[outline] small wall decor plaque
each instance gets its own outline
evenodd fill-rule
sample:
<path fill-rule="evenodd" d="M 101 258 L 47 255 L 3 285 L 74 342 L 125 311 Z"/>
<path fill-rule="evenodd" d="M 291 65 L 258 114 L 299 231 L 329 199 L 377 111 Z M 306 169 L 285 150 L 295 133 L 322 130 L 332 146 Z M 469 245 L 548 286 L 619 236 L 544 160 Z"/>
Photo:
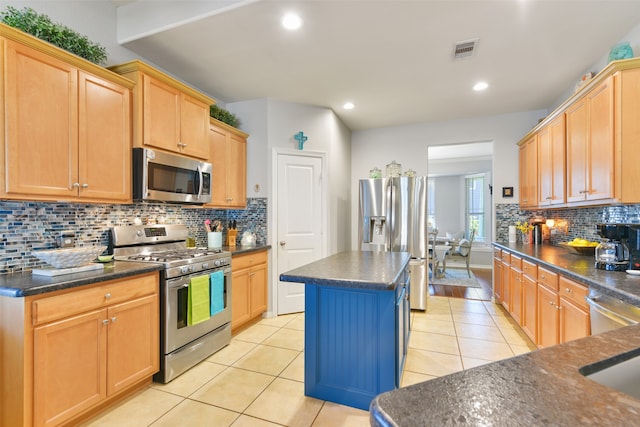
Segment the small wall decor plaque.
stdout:
<path fill-rule="evenodd" d="M 303 150 L 304 143 L 307 141 L 308 137 L 304 135 L 303 131 L 299 131 L 294 137 L 298 142 L 298 148 L 299 150 Z"/>
<path fill-rule="evenodd" d="M 502 197 L 507 198 L 513 197 L 513 187 L 503 187 L 502 190 Z"/>

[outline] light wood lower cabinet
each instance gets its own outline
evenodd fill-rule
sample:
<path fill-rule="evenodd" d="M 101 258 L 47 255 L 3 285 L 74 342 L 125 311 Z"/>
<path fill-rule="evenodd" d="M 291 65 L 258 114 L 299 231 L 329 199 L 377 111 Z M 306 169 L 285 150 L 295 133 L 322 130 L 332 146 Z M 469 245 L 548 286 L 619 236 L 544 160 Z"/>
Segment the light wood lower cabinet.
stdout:
<path fill-rule="evenodd" d="M 502 270 L 502 261 L 501 257 L 502 255 L 502 251 L 498 249 L 494 249 L 493 270 L 493 287 L 494 297 L 496 302 L 501 302 L 502 298 L 503 291 Z"/>
<path fill-rule="evenodd" d="M 537 265 L 523 259 L 522 275 L 523 293 L 522 320 L 521 325 L 523 330 L 533 342 L 537 342 L 537 284 L 538 270 Z"/>
<path fill-rule="evenodd" d="M 268 302 L 267 283 L 268 285 L 268 274 L 267 251 L 250 253 L 245 255 L 237 255 L 232 257 L 232 319 L 231 321 L 232 331 L 245 324 L 251 320 L 259 316 L 266 311 Z"/>
<path fill-rule="evenodd" d="M 585 299 L 588 292 L 587 288 L 565 277 L 560 277 L 559 282 L 559 294 L 560 298 L 559 319 L 559 341 L 562 343 L 587 336 L 591 335 L 590 326 L 590 315 L 588 306 Z"/>
<path fill-rule="evenodd" d="M 518 324 L 522 324 L 523 289 L 522 273 L 521 269 L 522 259 L 514 254 L 511 254 L 509 282 L 510 292 L 509 312 L 513 318 Z"/>
<path fill-rule="evenodd" d="M 2 364 L 3 391 L 1 425 L 20 425 L 53 426 L 71 423 L 150 379 L 159 368 L 159 281 L 157 272 L 84 286 L 79 288 L 23 298 L 1 298 L 1 309 L 17 313 L 22 312 L 22 316 L 15 315 L 9 324 L 3 317 L 2 332 L 2 356 L 7 362 Z M 10 349 L 7 345 L 7 329 L 24 330 L 21 342 L 14 342 Z M 14 395 L 4 393 L 9 387 Z M 22 371 L 25 375 L 12 375 Z"/>

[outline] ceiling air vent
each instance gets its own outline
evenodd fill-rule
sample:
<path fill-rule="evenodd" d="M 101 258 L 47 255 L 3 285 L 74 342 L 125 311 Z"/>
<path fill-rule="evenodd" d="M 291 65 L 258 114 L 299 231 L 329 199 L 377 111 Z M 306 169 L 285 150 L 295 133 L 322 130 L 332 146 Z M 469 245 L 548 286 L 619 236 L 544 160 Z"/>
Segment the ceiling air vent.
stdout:
<path fill-rule="evenodd" d="M 463 41 L 455 43 L 454 55 L 454 59 L 460 59 L 472 56 L 475 52 L 478 39 L 474 39 L 472 40 Z"/>

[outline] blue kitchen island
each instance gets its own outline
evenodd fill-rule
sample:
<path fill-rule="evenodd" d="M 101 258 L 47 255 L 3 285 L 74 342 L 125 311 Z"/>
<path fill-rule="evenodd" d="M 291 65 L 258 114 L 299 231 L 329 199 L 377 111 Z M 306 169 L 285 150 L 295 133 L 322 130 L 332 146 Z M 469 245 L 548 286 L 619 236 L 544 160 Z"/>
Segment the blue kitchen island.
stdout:
<path fill-rule="evenodd" d="M 279 275 L 281 281 L 305 283 L 305 395 L 316 398 L 367 410 L 373 398 L 380 393 L 398 388 L 406 355 L 410 328 L 408 269 L 410 254 L 403 252 L 346 251 L 331 256 Z"/>

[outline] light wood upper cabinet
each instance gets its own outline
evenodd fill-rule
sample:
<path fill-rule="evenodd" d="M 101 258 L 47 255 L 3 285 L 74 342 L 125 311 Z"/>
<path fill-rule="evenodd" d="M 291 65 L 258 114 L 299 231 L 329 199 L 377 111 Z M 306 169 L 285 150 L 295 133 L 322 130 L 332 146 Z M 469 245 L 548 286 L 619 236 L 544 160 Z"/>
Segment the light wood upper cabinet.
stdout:
<path fill-rule="evenodd" d="M 133 93 L 133 147 L 148 147 L 181 154 L 202 159 L 209 159 L 209 108 L 215 101 L 141 61 L 136 60 L 127 63 L 111 67 L 111 70 L 128 78 L 135 82 Z"/>
<path fill-rule="evenodd" d="M 246 189 L 247 185 L 246 174 L 247 139 L 248 135 L 217 120 L 211 118 L 209 131 L 210 149 L 209 160 L 213 165 L 212 182 L 212 202 L 207 206 L 231 208 L 246 208 Z"/>
<path fill-rule="evenodd" d="M 538 132 L 538 145 L 537 149 L 538 169 L 538 206 L 549 206 L 563 204 L 566 202 L 565 195 L 565 117 L 563 113 Z"/>
<path fill-rule="evenodd" d="M 24 43 L 2 36 L 6 30 L 0 26 L 5 68 L 4 93 L 4 149 L 0 157 L 6 171 L 0 179 L 0 194 L 9 199 L 90 201 L 103 202 L 129 202 L 131 198 L 131 181 L 130 160 L 131 152 L 130 94 L 131 82 L 106 70 L 90 66 L 77 59 L 75 63 L 52 47 L 40 48 L 37 41 L 25 38 Z M 84 67 L 96 72 L 87 72 Z"/>
<path fill-rule="evenodd" d="M 608 199 L 613 198 L 614 150 L 614 78 L 611 76 L 584 96 L 567 110 L 567 202 L 575 202 Z"/>
<path fill-rule="evenodd" d="M 520 169 L 520 206 L 525 208 L 532 207 L 536 207 L 538 198 L 537 193 L 537 148 L 538 146 L 537 135 L 533 135 L 520 146 L 520 159 L 519 163 Z"/>

